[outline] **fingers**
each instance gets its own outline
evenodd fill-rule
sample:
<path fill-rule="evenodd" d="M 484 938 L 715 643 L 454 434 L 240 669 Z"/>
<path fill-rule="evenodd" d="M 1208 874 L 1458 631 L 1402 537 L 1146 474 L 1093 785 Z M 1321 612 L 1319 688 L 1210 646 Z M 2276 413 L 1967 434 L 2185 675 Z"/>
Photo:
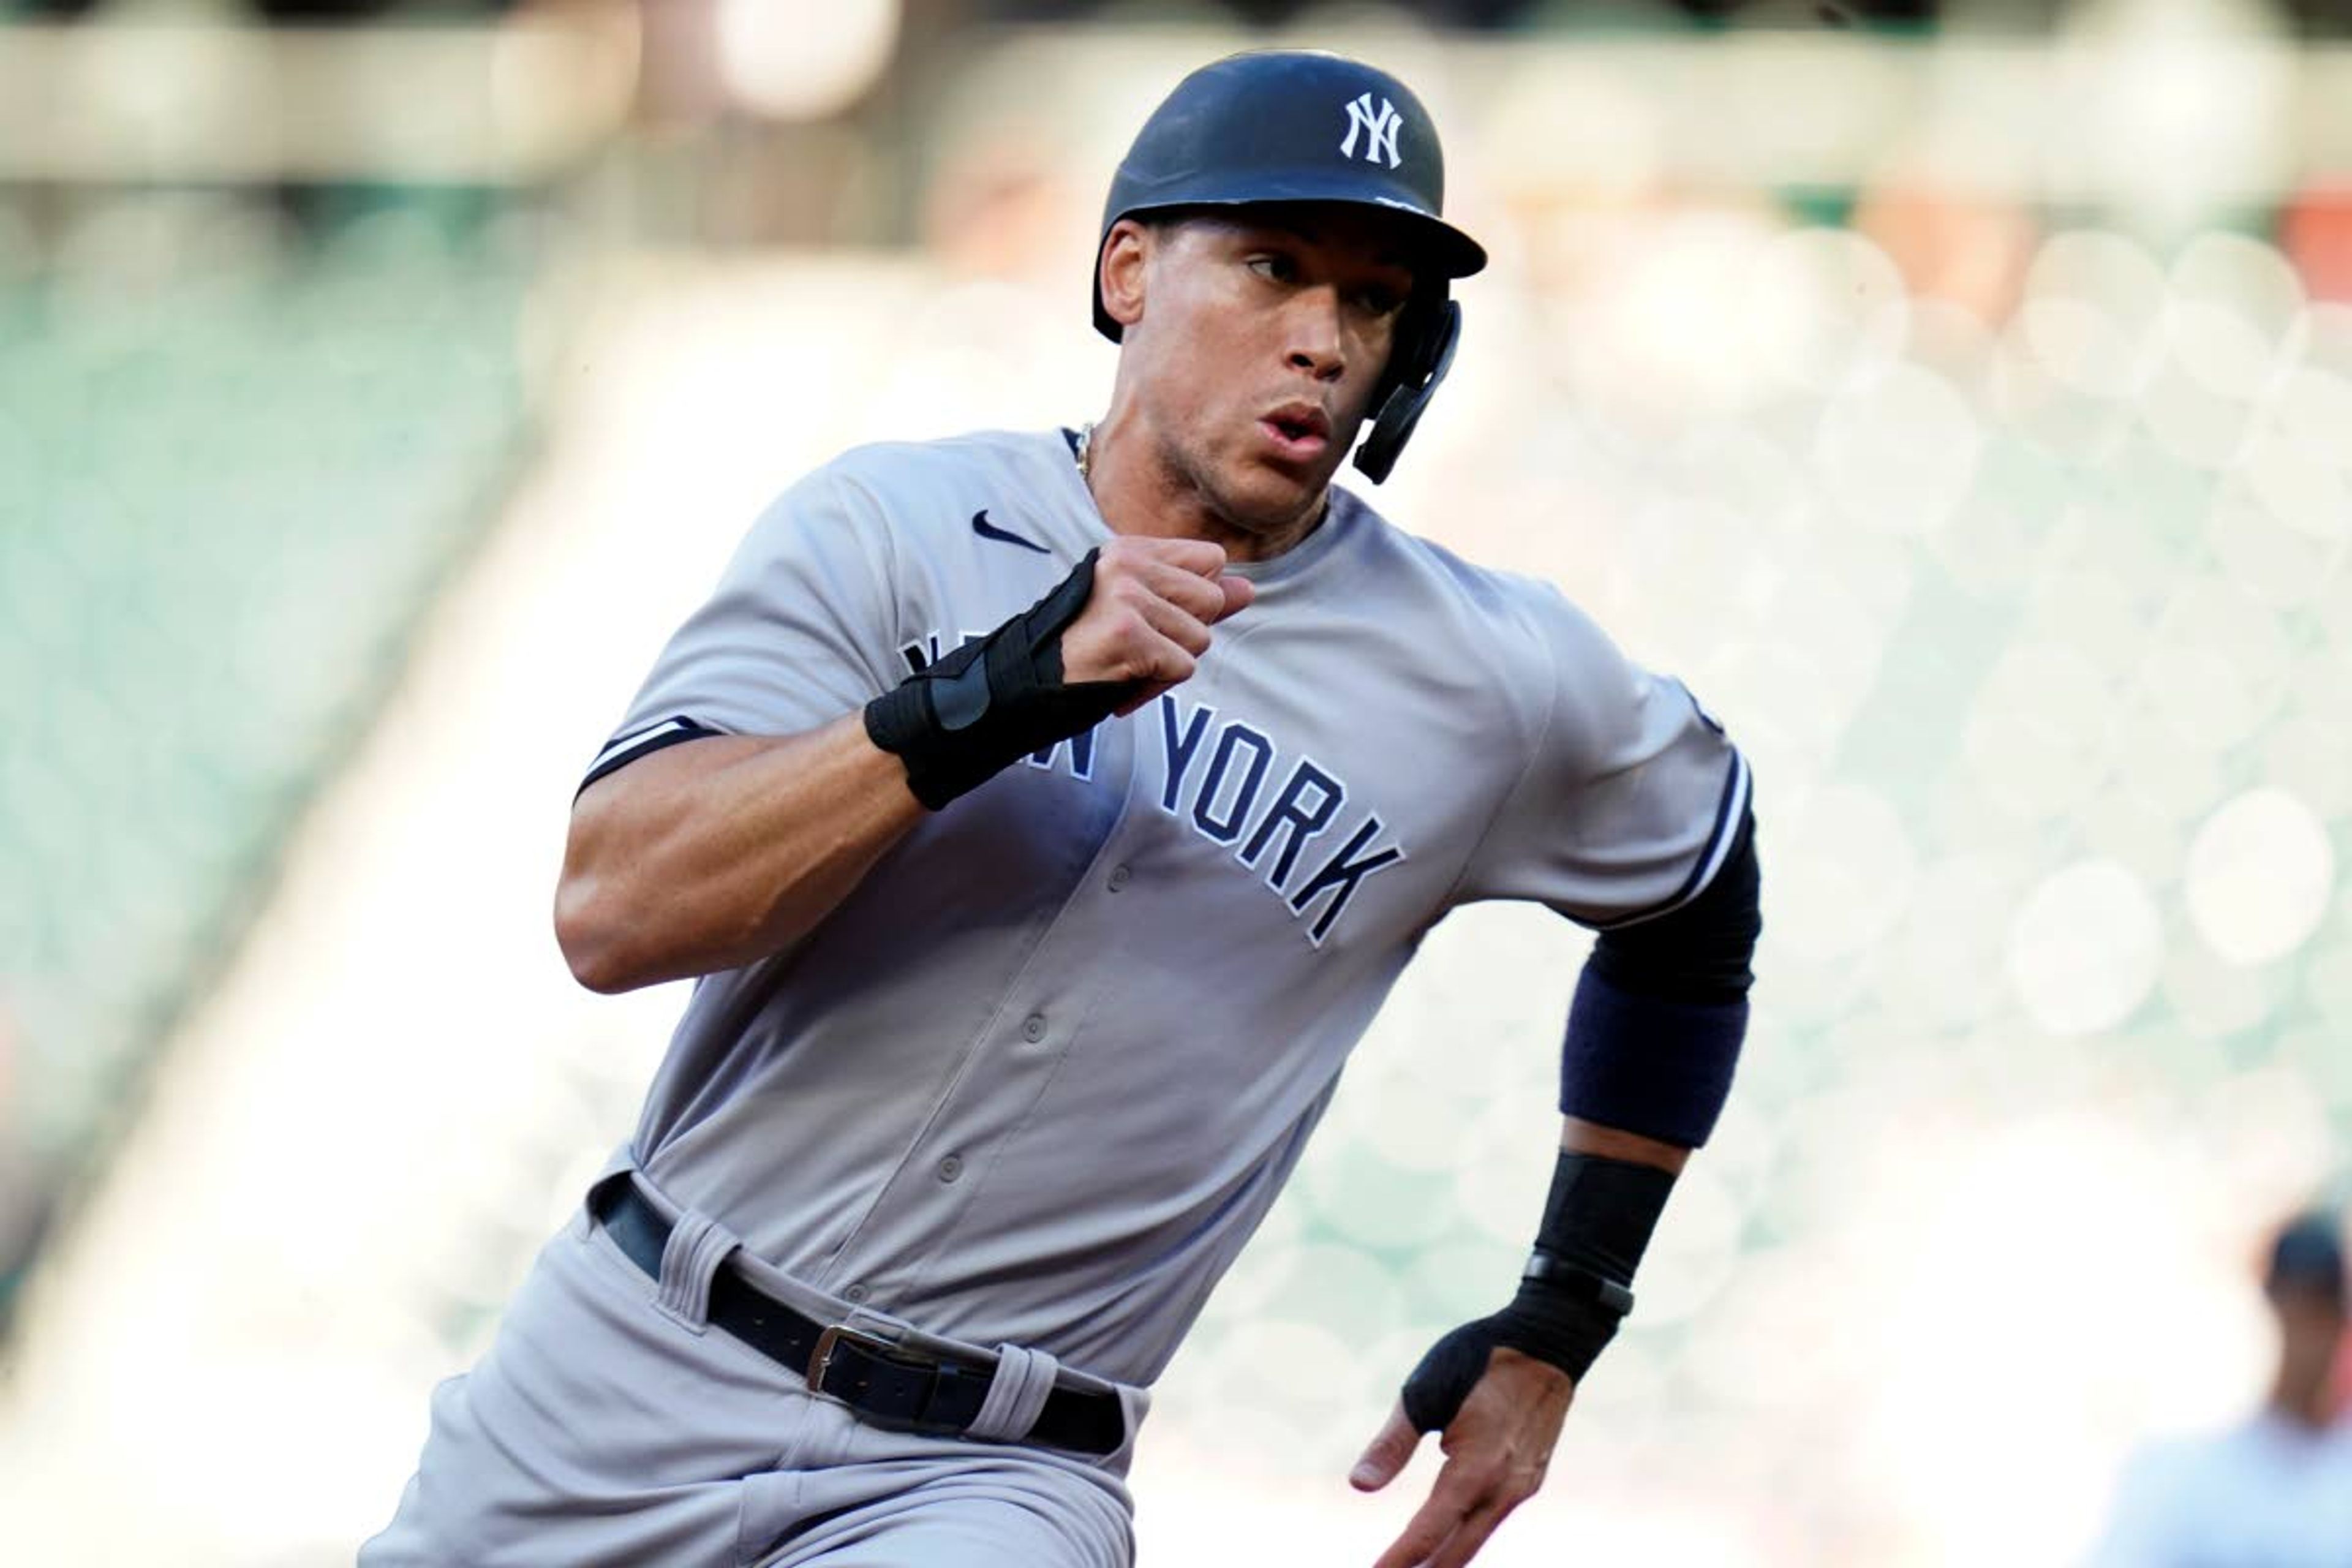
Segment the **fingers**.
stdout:
<path fill-rule="evenodd" d="M 1246 583 L 1219 575 L 1225 558 L 1222 547 L 1202 541 L 1119 538 L 1102 547 L 1087 602 L 1061 638 L 1065 679 L 1073 681 L 1138 682 L 1143 687 L 1119 711 L 1131 712 L 1174 684 L 1190 679 L 1211 643 L 1209 626 L 1250 601 L 1254 594 Z"/>
<path fill-rule="evenodd" d="M 1557 1369 L 1506 1348 L 1492 1351 L 1486 1369 L 1442 1434 L 1441 1447 L 1447 1456 L 1426 1500 L 1375 1568 L 1464 1568 L 1504 1519 L 1540 1487 L 1574 1390 L 1573 1383 Z M 1402 1469 L 1418 1439 L 1400 1403 L 1350 1477 L 1361 1489 L 1370 1490 Z"/>
<path fill-rule="evenodd" d="M 1402 1470 L 1418 1447 L 1421 1435 L 1415 1431 L 1400 1404 L 1392 1407 L 1382 1426 L 1359 1459 L 1349 1475 L 1350 1484 L 1361 1491 L 1375 1491 L 1385 1486 Z"/>
<path fill-rule="evenodd" d="M 1133 575 L 1140 578 L 1163 597 L 1182 605 L 1205 624 L 1212 624 L 1248 605 L 1255 598 L 1255 585 L 1245 579 L 1224 574 L 1227 559 L 1223 547 L 1205 541 L 1128 537 L 1118 538 L 1104 546 L 1097 563 L 1097 578 Z"/>
<path fill-rule="evenodd" d="M 1208 626 L 1182 605 L 1159 595 L 1152 587 L 1135 578 L 1113 583 L 1108 591 L 1108 609 L 1122 648 L 1130 657 L 1129 677 L 1172 684 L 1189 679 L 1212 641 Z M 1210 586 L 1198 577 L 1184 577 L 1198 590 L 1208 590 Z"/>
<path fill-rule="evenodd" d="M 1444 1546 L 1464 1521 L 1465 1510 L 1440 1491 L 1434 1493 L 1413 1516 L 1402 1534 L 1376 1562 L 1373 1568 L 1424 1568 L 1433 1554 Z"/>
<path fill-rule="evenodd" d="M 1130 578 L 1112 580 L 1114 592 L 1129 584 L 1152 599 L 1179 608 L 1203 626 L 1215 622 L 1227 613 L 1227 596 L 1220 589 L 1222 579 L 1184 572 L 1164 563 L 1148 562 Z"/>
<path fill-rule="evenodd" d="M 1464 1568 L 1485 1544 L 1521 1498 L 1508 1500 L 1499 1500 L 1473 1510 L 1441 1544 L 1428 1561 L 1427 1568 Z"/>
<path fill-rule="evenodd" d="M 1428 1499 L 1393 1544 L 1378 1560 L 1374 1568 L 1460 1568 L 1470 1562 L 1502 1521 L 1533 1489 L 1511 1483 L 1500 1471 L 1487 1473 L 1448 1464 Z"/>
<path fill-rule="evenodd" d="M 1213 581 L 1227 563 L 1223 547 L 1209 541 L 1121 535 L 1102 545 L 1097 570 L 1124 571 L 1143 561 L 1159 561 L 1184 573 Z"/>

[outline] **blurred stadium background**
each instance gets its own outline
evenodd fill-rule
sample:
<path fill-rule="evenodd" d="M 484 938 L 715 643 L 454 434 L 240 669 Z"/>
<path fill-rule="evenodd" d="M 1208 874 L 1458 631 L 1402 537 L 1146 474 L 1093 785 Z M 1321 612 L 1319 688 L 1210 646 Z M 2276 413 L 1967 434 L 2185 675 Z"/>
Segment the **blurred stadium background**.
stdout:
<path fill-rule="evenodd" d="M 428 1386 L 477 1354 L 529 1257 L 629 1123 L 680 994 L 597 1000 L 570 986 L 547 924 L 567 799 L 653 653 L 768 495 L 851 442 L 1091 417 L 1112 366 L 1081 305 L 1101 189 L 1141 113 L 1192 64 L 1260 41 L 1359 52 L 1414 81 L 1448 131 L 1453 207 L 1496 258 L 1468 288 L 1465 352 L 1382 508 L 1472 555 L 1558 579 L 1647 661 L 1685 676 L 1757 761 L 1769 893 L 1757 1025 L 1732 1110 L 1669 1212 L 1633 1324 L 1582 1391 L 1550 1483 L 1481 1561 L 1850 1565 L 2064 1563 L 2094 1531 L 2118 1459 L 2143 1436 L 2223 1422 L 2257 1400 L 2270 1347 L 2250 1273 L 2263 1228 L 2290 1205 L 2342 1191 L 2352 1133 L 2352 9 L 2334 0 L 1898 0 L 1845 7 L 1749 0 L 1457 0 L 1444 6 L 845 1 L 0 0 L 0 1560 L 22 1563 L 332 1563 L 386 1517 L 422 1438 Z M 1368 1563 L 1418 1498 L 1429 1462 L 1377 1501 L 1341 1479 L 1428 1338 L 1500 1299 L 1549 1170 L 1556 1031 L 1581 939 L 1547 914 L 1482 908 L 1441 927 L 1367 1043 L 1300 1177 L 1165 1381 L 1136 1473 L 1147 1562 Z"/>

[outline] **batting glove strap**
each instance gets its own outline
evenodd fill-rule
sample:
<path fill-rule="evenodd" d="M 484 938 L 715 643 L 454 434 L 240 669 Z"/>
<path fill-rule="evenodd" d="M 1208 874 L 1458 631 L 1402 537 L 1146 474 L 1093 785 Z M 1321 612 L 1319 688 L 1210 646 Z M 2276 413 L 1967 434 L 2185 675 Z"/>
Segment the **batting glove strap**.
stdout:
<path fill-rule="evenodd" d="M 1580 1275 L 1596 1281 L 1629 1281 L 1633 1279 L 1675 1184 L 1675 1174 L 1654 1166 L 1564 1149 L 1556 1155 L 1555 1173 L 1527 1274 L 1531 1278 L 1555 1272 L 1568 1284 Z"/>
<path fill-rule="evenodd" d="M 938 811 L 1020 758 L 1086 731 L 1115 711 L 1135 690 L 1131 682 L 1064 682 L 1061 637 L 1090 596 L 1097 552 L 1090 551 L 1066 580 L 1038 602 L 987 636 L 946 655 L 867 704 L 863 713 L 866 732 L 877 747 L 901 757 L 913 794 L 929 808 Z"/>
<path fill-rule="evenodd" d="M 1459 1327 L 1438 1341 L 1422 1359 L 1403 1385 L 1401 1398 L 1408 1419 L 1418 1432 L 1440 1431 L 1450 1425 L 1486 1372 L 1494 1348 L 1509 1348 L 1555 1367 L 1580 1383 L 1614 1334 L 1623 1313 L 1600 1303 L 1598 1293 L 1554 1280 L 1528 1279 L 1504 1310 Z"/>
<path fill-rule="evenodd" d="M 1515 1298 L 1502 1311 L 1452 1331 L 1425 1354 L 1403 1386 L 1404 1410 L 1419 1432 L 1447 1426 L 1485 1372 L 1493 1348 L 1505 1346 L 1554 1366 L 1574 1380 L 1582 1380 L 1634 1302 L 1628 1282 L 1640 1263 L 1674 1184 L 1674 1174 L 1652 1166 L 1565 1149 L 1559 1153 L 1541 1226 Z"/>

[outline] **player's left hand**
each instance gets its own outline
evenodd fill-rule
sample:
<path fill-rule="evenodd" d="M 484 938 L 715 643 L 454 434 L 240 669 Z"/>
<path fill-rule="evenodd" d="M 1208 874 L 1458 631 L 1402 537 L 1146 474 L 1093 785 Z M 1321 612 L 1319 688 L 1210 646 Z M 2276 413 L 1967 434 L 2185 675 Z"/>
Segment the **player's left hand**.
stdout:
<path fill-rule="evenodd" d="M 1445 1459 L 1427 1500 L 1373 1568 L 1459 1568 L 1470 1561 L 1506 1516 L 1538 1489 L 1574 1394 L 1574 1383 L 1559 1369 L 1505 1347 L 1493 1350 L 1486 1371 L 1439 1437 Z M 1350 1473 L 1350 1483 L 1362 1492 L 1377 1491 L 1401 1473 L 1422 1440 L 1399 1403 Z"/>

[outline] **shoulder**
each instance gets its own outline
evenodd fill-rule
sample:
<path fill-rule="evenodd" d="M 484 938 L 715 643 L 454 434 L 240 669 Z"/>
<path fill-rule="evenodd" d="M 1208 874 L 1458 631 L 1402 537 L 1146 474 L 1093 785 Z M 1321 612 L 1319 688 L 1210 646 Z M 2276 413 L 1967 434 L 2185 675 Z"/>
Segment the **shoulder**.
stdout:
<path fill-rule="evenodd" d="M 2200 1510 L 2219 1497 L 2232 1500 L 2268 1468 L 2262 1436 L 2250 1424 L 2220 1431 L 2179 1435 L 2150 1441 L 2135 1452 L 2126 1464 L 2121 1490 L 2147 1510 L 2171 1513 Z"/>
<path fill-rule="evenodd" d="M 887 507 L 959 500 L 999 485 L 1032 479 L 1071 461 L 1065 437 L 1057 430 L 1035 431 L 983 431 L 929 440 L 875 442 L 849 448 L 813 473 L 811 478 Z"/>
<path fill-rule="evenodd" d="M 1451 624 L 1462 638 L 1465 654 L 1487 662 L 1496 673 L 1523 683 L 1589 680 L 1622 670 L 1624 662 L 1611 639 L 1595 620 L 1550 581 L 1475 563 L 1445 546 L 1394 525 L 1350 492 L 1334 489 L 1356 512 L 1373 566 L 1367 591 L 1374 595 L 1401 595 L 1417 601 L 1439 625 Z"/>
<path fill-rule="evenodd" d="M 1469 610 L 1526 628 L 1532 635 L 1548 636 L 1558 624 L 1592 625 L 1556 585 L 1547 580 L 1476 563 L 1442 544 L 1396 525 L 1352 492 L 1334 486 L 1334 505 L 1347 507 L 1366 536 L 1368 550 L 1419 591 L 1456 601 Z"/>
<path fill-rule="evenodd" d="M 1416 685 L 1442 690 L 1449 704 L 1468 705 L 1515 734 L 1521 748 L 1536 748 L 1557 730 L 1563 689 L 1578 661 L 1569 654 L 1586 646 L 1591 623 L 1550 583 L 1473 562 L 1454 550 L 1393 524 L 1360 499 L 1335 487 L 1333 504 L 1353 537 L 1345 542 L 1355 559 L 1343 589 L 1349 618 L 1369 622 L 1401 645 L 1398 655 L 1412 666 Z"/>
<path fill-rule="evenodd" d="M 1389 576 L 1414 583 L 1412 593 L 1453 605 L 1475 646 L 1465 647 L 1465 659 L 1483 659 L 1486 675 L 1509 693 L 1520 730 L 1534 737 L 1537 758 L 1549 758 L 1579 778 L 1611 773 L 1685 746 L 1686 738 L 1712 737 L 1686 752 L 1706 782 L 1689 786 L 1713 808 L 1720 776 L 1711 757 L 1724 739 L 1720 726 L 1680 681 L 1654 671 L 1629 657 L 1598 621 L 1551 581 L 1473 563 L 1446 548 L 1373 518 Z"/>
<path fill-rule="evenodd" d="M 2116 1473 L 2108 1500 L 2105 1548 L 2094 1560 L 2102 1568 L 2119 1567 L 2153 1543 L 2168 1541 L 2179 1533 L 2185 1515 L 2194 1510 L 2197 1496 L 2210 1467 L 2213 1439 L 2176 1437 L 2144 1444 L 2129 1453 Z"/>
<path fill-rule="evenodd" d="M 1068 464 L 1067 448 L 1060 431 L 986 432 L 929 440 L 874 442 L 853 447 L 803 474 L 771 498 L 751 524 L 751 540 L 755 550 L 851 550 L 889 557 L 902 538 L 923 547 L 938 536 L 966 527 L 973 511 L 1008 494 L 1025 492 L 1053 476 L 1055 460 Z"/>

